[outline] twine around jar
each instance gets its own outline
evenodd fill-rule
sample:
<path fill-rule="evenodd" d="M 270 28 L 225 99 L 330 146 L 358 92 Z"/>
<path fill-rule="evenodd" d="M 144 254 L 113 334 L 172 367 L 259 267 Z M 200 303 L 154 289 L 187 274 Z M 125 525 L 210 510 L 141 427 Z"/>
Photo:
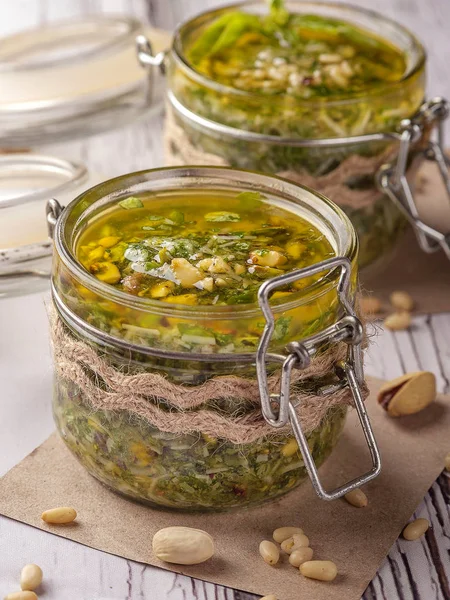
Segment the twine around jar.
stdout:
<path fill-rule="evenodd" d="M 339 166 L 324 175 L 314 176 L 309 173 L 299 165 L 299 169 L 278 171 L 276 175 L 311 188 L 334 200 L 337 204 L 351 209 L 366 208 L 372 206 L 382 195 L 374 183 L 365 189 L 356 189 L 348 186 L 349 179 L 353 176 L 360 178 L 366 176 L 371 180 L 383 164 L 391 162 L 399 151 L 397 145 L 389 144 L 382 152 L 373 156 L 363 156 L 354 152 L 340 162 Z M 201 165 L 230 167 L 230 163 L 221 156 L 203 150 L 193 145 L 184 129 L 177 123 L 172 107 L 167 104 L 164 131 L 164 143 L 165 161 L 167 166 Z"/>
<path fill-rule="evenodd" d="M 127 374 L 112 365 L 101 351 L 75 337 L 65 325 L 54 308 L 50 312 L 52 346 L 57 377 L 76 386 L 80 394 L 72 397 L 72 401 L 85 403 L 94 410 L 117 411 L 126 411 L 143 419 L 158 430 L 179 435 L 197 432 L 236 444 L 248 444 L 264 437 L 290 433 L 290 426 L 276 430 L 266 423 L 262 415 L 257 380 L 233 375 L 214 376 L 200 385 L 184 385 L 174 383 L 158 372 L 143 372 Z M 353 404 L 350 392 L 346 387 L 333 394 L 322 396 L 300 389 L 301 381 L 326 376 L 333 372 L 334 365 L 345 358 L 347 345 L 340 343 L 332 346 L 318 356 L 314 357 L 306 370 L 293 370 L 291 400 L 294 404 L 304 432 L 308 434 L 318 427 L 330 409 Z M 268 376 L 268 384 L 271 393 L 278 393 L 280 388 L 280 372 Z M 232 408 L 219 412 L 207 404 L 225 399 Z M 244 402 L 254 407 L 243 412 L 241 407 Z M 367 397 L 368 389 L 364 388 L 363 392 Z"/>

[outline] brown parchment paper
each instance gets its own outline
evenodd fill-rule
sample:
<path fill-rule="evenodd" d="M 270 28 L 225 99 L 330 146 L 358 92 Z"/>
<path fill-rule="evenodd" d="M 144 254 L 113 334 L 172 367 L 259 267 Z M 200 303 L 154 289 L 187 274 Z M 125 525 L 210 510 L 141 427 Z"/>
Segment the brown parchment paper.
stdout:
<path fill-rule="evenodd" d="M 227 586 L 263 595 L 274 593 L 279 600 L 297 600 L 304 598 L 319 600 L 358 600 L 403 527 L 442 468 L 444 457 L 448 450 L 448 432 L 450 428 L 450 397 L 440 396 L 436 402 L 420 414 L 400 419 L 389 418 L 373 399 L 381 382 L 370 380 L 371 396 L 367 403 L 383 459 L 383 473 L 366 487 L 370 505 L 363 509 L 354 508 L 343 500 L 324 502 L 316 497 L 309 482 L 282 499 L 263 507 L 240 512 L 200 515 L 154 510 L 128 501 L 110 492 L 86 473 L 55 434 L 0 480 L 0 514 L 97 549 L 133 560 L 154 565 Z M 287 561 L 286 554 L 280 566 L 270 567 L 264 563 L 257 552 L 261 539 L 271 539 L 272 529 L 286 525 L 302 526 L 309 537 L 317 558 L 334 560 L 338 564 L 339 576 L 331 585 L 305 579 Z M 161 563 L 151 554 L 152 535 L 160 528 L 176 524 L 201 528 L 212 534 L 216 543 L 216 554 L 209 562 L 194 566 L 178 566 Z M 328 487 L 368 469 L 368 454 L 353 410 L 350 415 L 338 448 L 320 471 Z M 69 526 L 48 526 L 40 518 L 41 511 L 59 505 L 74 506 L 78 512 L 78 522 Z"/>
<path fill-rule="evenodd" d="M 415 301 L 414 314 L 450 312 L 450 261 L 441 250 L 429 255 L 420 249 L 413 231 L 409 230 L 400 244 L 391 261 L 383 268 L 375 267 L 375 271 L 361 274 L 360 280 L 365 293 L 379 297 L 383 302 L 384 313 L 393 311 L 389 306 L 389 294 L 395 290 L 403 290 L 409 292 Z M 450 203 L 436 167 L 432 162 L 426 162 L 419 171 L 416 184 L 416 195 L 418 208 L 422 218 L 427 224 L 444 232 L 450 232 Z"/>

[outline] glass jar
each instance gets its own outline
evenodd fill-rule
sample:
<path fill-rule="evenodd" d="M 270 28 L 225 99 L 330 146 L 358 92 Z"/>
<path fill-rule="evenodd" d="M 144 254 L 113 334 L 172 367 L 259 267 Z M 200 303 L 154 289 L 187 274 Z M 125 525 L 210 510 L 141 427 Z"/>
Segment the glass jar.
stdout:
<path fill-rule="evenodd" d="M 65 202 L 75 195 L 101 181 L 103 177 L 89 171 L 82 164 L 55 157 L 33 153 L 12 153 L 0 155 L 0 297 L 27 294 L 47 288 L 51 272 L 52 243 L 48 236 L 47 225 L 45 218 L 46 204 L 49 198 L 55 195 L 61 200 Z"/>
<path fill-rule="evenodd" d="M 146 114 L 157 114 L 162 108 L 162 95 L 158 77 L 146 72 L 138 62 L 135 49 L 135 36 L 145 31 L 151 35 L 155 49 L 167 45 L 167 33 L 157 30 L 152 30 L 136 19 L 115 15 L 97 15 L 68 21 L 60 21 L 19 32 L 1 39 L 0 48 L 0 146 L 4 148 L 23 148 L 91 135 L 110 130 L 135 121 Z"/>
<path fill-rule="evenodd" d="M 204 13 L 182 24 L 177 30 L 165 63 L 168 75 L 168 111 L 166 125 L 166 147 L 167 165 L 204 164 L 236 167 L 277 174 L 316 189 L 340 205 L 352 221 L 360 240 L 360 267 L 366 267 L 377 262 L 383 263 L 400 238 L 408 217 L 414 224 L 418 214 L 411 214 L 411 204 L 404 186 L 410 186 L 429 142 L 434 117 L 429 118 L 429 105 L 422 105 L 425 93 L 425 52 L 419 41 L 402 25 L 374 12 L 357 7 L 322 2 L 294 1 L 285 2 L 289 12 L 333 18 L 356 25 L 388 41 L 401 50 L 406 60 L 406 70 L 400 79 L 384 83 L 363 92 L 354 92 L 345 89 L 337 95 L 318 99 L 293 99 L 283 94 L 263 95 L 227 86 L 199 72 L 187 58 L 189 45 L 213 22 L 238 10 L 250 14 L 260 14 L 268 10 L 264 3 L 254 0 L 244 2 Z M 400 172 L 393 173 L 398 154 L 407 156 L 401 164 L 407 176 L 400 185 Z M 422 233 L 418 240 L 428 252 Z M 391 187 L 395 193 L 394 203 L 389 199 Z M 406 145 L 405 129 L 411 134 Z"/>
<path fill-rule="evenodd" d="M 52 223 L 56 225 L 52 291 L 59 329 L 54 344 L 56 371 L 53 414 L 63 441 L 92 475 L 114 491 L 149 505 L 184 510 L 220 510 L 254 505 L 277 497 L 296 487 L 328 457 L 339 437 L 345 420 L 346 406 L 332 406 L 305 437 L 300 424 L 286 413 L 290 396 L 283 383 L 301 354 L 305 359 L 334 345 L 355 315 L 352 308 L 356 283 L 357 239 L 349 220 L 341 210 L 320 195 L 284 180 L 244 171 L 203 167 L 149 170 L 119 177 L 94 187 L 76 198 Z M 180 190 L 194 192 L 199 190 L 245 192 L 259 192 L 268 205 L 280 207 L 314 225 L 329 241 L 337 258 L 330 264 L 323 263 L 286 275 L 305 282 L 287 301 L 284 294 L 268 302 L 269 293 L 284 282 L 272 278 L 260 287 L 260 305 L 186 305 L 134 296 L 102 282 L 83 268 L 76 257 L 77 241 L 92 221 L 127 197 L 165 198 Z M 122 390 L 127 377 L 159 376 L 152 385 L 177 386 L 177 394 L 197 393 L 207 385 L 216 385 L 215 392 L 200 406 L 179 408 L 174 401 L 155 388 L 131 404 L 126 393 L 118 396 L 127 404 L 105 405 L 92 400 L 90 385 L 101 378 L 100 388 L 109 392 L 113 366 L 120 375 Z M 241 389 L 240 385 L 259 385 L 257 411 L 260 396 L 268 422 L 276 422 L 270 434 L 258 435 L 249 443 L 240 443 L 214 435 L 218 422 L 247 416 L 256 409 Z M 309 376 L 292 384 L 292 394 L 314 392 L 326 385 L 328 392 L 341 389 L 343 384 L 332 366 L 318 377 Z M 268 377 L 280 373 L 280 361 L 284 373 L 277 417 L 276 398 L 267 392 Z M 198 339 L 198 335 L 184 339 L 182 333 L 190 327 L 202 328 L 212 340 Z M 142 416 L 148 408 L 165 411 L 162 425 Z M 179 430 L 180 412 L 183 418 L 201 418 L 201 424 Z M 299 345 L 286 356 L 285 345 L 300 340 L 311 340 L 308 348 Z M 221 390 L 230 377 L 235 385 L 233 394 Z M 348 341 L 351 355 L 361 340 Z M 360 363 L 356 360 L 355 372 L 362 385 Z M 276 429 L 291 421 L 294 431 L 288 428 Z M 73 358 L 63 353 L 73 345 Z M 307 459 L 300 453 L 297 440 L 307 454 Z M 101 368 L 96 365 L 99 355 L 103 360 Z"/>

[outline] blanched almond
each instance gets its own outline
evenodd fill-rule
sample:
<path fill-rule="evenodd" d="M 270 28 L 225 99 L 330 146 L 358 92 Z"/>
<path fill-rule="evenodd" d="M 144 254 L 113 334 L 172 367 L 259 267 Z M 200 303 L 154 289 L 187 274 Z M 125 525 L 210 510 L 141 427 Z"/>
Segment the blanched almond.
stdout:
<path fill-rule="evenodd" d="M 154 535 L 152 545 L 153 551 L 156 557 L 163 561 L 170 563 L 188 565 L 198 564 L 204 562 L 212 557 L 215 551 L 213 537 L 203 530 L 188 527 L 176 526 L 162 528 Z"/>

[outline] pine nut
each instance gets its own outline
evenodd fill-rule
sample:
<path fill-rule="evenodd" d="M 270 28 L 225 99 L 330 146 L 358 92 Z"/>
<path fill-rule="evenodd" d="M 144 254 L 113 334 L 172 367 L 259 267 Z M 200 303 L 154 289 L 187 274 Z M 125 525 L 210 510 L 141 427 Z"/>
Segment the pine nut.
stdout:
<path fill-rule="evenodd" d="M 38 598 L 36 594 L 32 591 L 22 591 L 18 592 L 15 592 L 7 595 L 4 600 L 38 600 Z"/>
<path fill-rule="evenodd" d="M 411 311 L 414 306 L 414 302 L 411 296 L 407 292 L 399 291 L 394 291 L 390 296 L 390 301 L 393 307 L 398 310 L 403 311 Z"/>
<path fill-rule="evenodd" d="M 357 488 L 344 495 L 346 501 L 353 506 L 360 508 L 368 506 L 368 501 L 367 497 L 361 489 Z"/>
<path fill-rule="evenodd" d="M 300 565 L 300 571 L 303 576 L 314 579 L 324 581 L 333 581 L 337 575 L 337 568 L 335 564 L 331 561 L 321 561 L 317 560 L 315 561 L 308 561 Z"/>
<path fill-rule="evenodd" d="M 75 509 L 68 507 L 57 507 L 59 508 L 50 509 L 42 513 L 41 517 L 46 523 L 53 524 L 66 524 L 71 522 L 75 520 L 77 516 Z"/>
<path fill-rule="evenodd" d="M 286 540 L 284 540 L 281 544 L 281 549 L 286 553 L 290 555 L 295 545 L 295 543 L 293 537 L 291 537 Z"/>
<path fill-rule="evenodd" d="M 269 596 L 265 596 L 259 600 L 277 600 L 275 596 L 276 595 L 267 595 Z"/>
<path fill-rule="evenodd" d="M 28 564 L 22 568 L 20 581 L 21 589 L 25 591 L 30 591 L 34 590 L 42 583 L 43 575 L 42 569 L 38 565 L 32 564 Z"/>
<path fill-rule="evenodd" d="M 294 545 L 294 550 L 298 548 L 307 547 L 309 547 L 310 542 L 308 537 L 304 534 L 295 534 L 293 535 Z"/>
<path fill-rule="evenodd" d="M 302 564 L 307 561 L 311 561 L 313 556 L 313 550 L 308 547 L 302 547 L 293 550 L 289 557 L 289 563 L 293 566 L 298 568 Z"/>
<path fill-rule="evenodd" d="M 450 453 L 448 453 L 445 458 L 445 468 L 449 473 L 450 471 Z"/>
<path fill-rule="evenodd" d="M 381 300 L 374 296 L 369 296 L 365 297 L 359 297 L 359 305 L 361 310 L 364 314 L 371 315 L 377 314 L 381 312 L 382 306 Z"/>
<path fill-rule="evenodd" d="M 428 529 L 430 525 L 427 519 L 422 518 L 418 518 L 410 523 L 404 528 L 403 533 L 404 538 L 409 541 L 413 541 L 419 539 Z"/>
<path fill-rule="evenodd" d="M 281 527 L 276 529 L 273 533 L 273 538 L 276 542 L 281 544 L 282 542 L 291 537 L 295 534 L 303 534 L 303 529 L 296 527 Z"/>
<path fill-rule="evenodd" d="M 278 547 L 272 542 L 267 540 L 263 540 L 259 546 L 259 550 L 260 554 L 265 562 L 270 565 L 274 565 L 278 563 L 280 554 Z"/>
<path fill-rule="evenodd" d="M 410 313 L 405 311 L 396 312 L 388 316 L 384 321 L 384 326 L 389 329 L 393 331 L 402 330 L 406 329 L 410 327 L 412 321 Z"/>

